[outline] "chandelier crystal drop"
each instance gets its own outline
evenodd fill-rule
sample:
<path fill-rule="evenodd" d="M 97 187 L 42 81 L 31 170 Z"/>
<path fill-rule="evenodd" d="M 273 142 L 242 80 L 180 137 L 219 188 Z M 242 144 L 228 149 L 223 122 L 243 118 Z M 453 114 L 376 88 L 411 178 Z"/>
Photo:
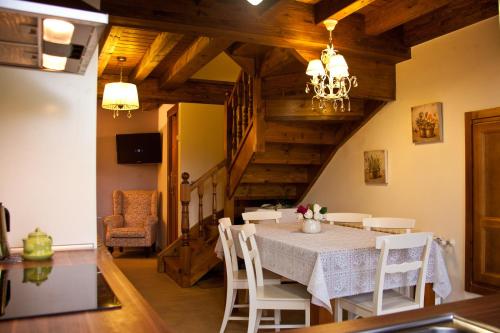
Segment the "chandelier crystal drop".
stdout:
<path fill-rule="evenodd" d="M 349 92 L 352 87 L 357 87 L 357 80 L 355 76 L 349 76 L 348 66 L 344 57 L 335 50 L 332 40 L 332 33 L 337 23 L 337 20 L 325 20 L 324 24 L 329 32 L 329 43 L 326 48 L 322 51 L 320 59 L 316 59 L 309 61 L 306 72 L 311 77 L 310 81 L 306 83 L 306 94 L 312 90 L 315 94 L 312 98 L 312 108 L 323 113 L 330 111 L 337 112 L 350 111 L 350 105 Z"/>

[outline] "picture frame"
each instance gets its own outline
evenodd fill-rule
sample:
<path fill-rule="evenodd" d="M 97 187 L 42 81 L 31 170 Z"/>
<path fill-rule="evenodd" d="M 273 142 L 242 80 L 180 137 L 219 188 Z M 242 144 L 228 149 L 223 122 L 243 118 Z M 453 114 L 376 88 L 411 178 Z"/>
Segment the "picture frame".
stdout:
<path fill-rule="evenodd" d="M 366 184 L 388 184 L 388 175 L 387 171 L 388 161 L 388 155 L 387 150 L 373 150 L 369 151 L 364 151 L 364 176 Z"/>
<path fill-rule="evenodd" d="M 412 139 L 414 144 L 422 144 L 439 142 L 443 142 L 443 119 L 442 102 L 437 102 L 411 107 L 412 131 Z"/>

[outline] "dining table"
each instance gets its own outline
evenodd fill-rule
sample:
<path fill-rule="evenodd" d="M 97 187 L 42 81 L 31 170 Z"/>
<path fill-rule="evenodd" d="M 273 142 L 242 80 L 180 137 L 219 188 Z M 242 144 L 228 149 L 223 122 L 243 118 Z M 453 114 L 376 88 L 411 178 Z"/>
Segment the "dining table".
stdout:
<path fill-rule="evenodd" d="M 355 295 L 374 291 L 376 271 L 380 253 L 375 247 L 377 237 L 387 235 L 387 233 L 380 232 L 322 223 L 320 233 L 310 234 L 302 232 L 300 223 L 287 224 L 268 223 L 257 224 L 255 237 L 259 251 L 262 267 L 286 278 L 305 285 L 312 296 L 311 302 L 332 312 L 331 299 Z M 441 247 L 433 240 L 426 275 L 426 283 L 432 284 L 432 288 L 436 295 L 445 299 L 451 292 L 451 285 Z M 386 275 L 384 289 L 391 289 L 415 285 L 419 271 L 411 271 L 406 273 L 390 274 Z M 415 249 L 391 250 L 388 259 L 389 263 L 396 263 L 419 260 L 422 252 L 422 248 Z M 238 234 L 243 225 L 232 225 L 231 230 L 238 256 L 242 258 L 241 249 L 238 239 Z M 223 254 L 220 239 L 215 248 L 216 253 L 222 260 Z"/>

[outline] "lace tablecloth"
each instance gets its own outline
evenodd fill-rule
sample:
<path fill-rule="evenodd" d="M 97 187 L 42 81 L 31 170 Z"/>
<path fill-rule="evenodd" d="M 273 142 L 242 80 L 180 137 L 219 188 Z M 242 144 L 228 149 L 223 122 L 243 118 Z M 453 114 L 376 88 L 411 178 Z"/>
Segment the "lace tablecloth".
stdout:
<path fill-rule="evenodd" d="M 263 267 L 278 274 L 307 286 L 307 290 L 312 296 L 312 303 L 324 307 L 332 312 L 330 299 L 370 292 L 374 291 L 376 270 L 380 251 L 375 249 L 375 240 L 377 236 L 388 235 L 383 233 L 333 225 L 322 224 L 322 231 L 317 234 L 307 234 L 300 232 L 300 224 L 256 224 L 256 240 L 259 248 L 261 260 Z M 433 289 L 438 296 L 445 298 L 451 293 L 451 285 L 441 249 L 434 241 L 431 251 L 426 279 L 426 283 L 433 283 Z M 387 274 L 384 288 L 389 289 L 415 284 L 418 272 L 414 271 L 406 274 Z M 389 256 L 389 263 L 418 260 L 422 249 L 413 250 L 392 250 Z M 232 231 L 238 253 L 241 257 L 241 252 L 237 236 L 242 226 L 234 225 Z M 223 257 L 222 246 L 218 243 L 215 250 L 221 259 Z"/>

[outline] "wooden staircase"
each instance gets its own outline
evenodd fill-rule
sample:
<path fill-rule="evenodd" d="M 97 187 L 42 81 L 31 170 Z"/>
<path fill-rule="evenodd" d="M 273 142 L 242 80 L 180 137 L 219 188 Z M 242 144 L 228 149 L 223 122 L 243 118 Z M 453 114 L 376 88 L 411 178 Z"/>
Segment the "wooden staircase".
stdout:
<path fill-rule="evenodd" d="M 166 273 L 182 287 L 191 287 L 209 271 L 221 262 L 216 256 L 214 250 L 218 239 L 217 220 L 223 216 L 223 211 L 217 211 L 217 189 L 216 175 L 219 171 L 224 169 L 225 161 L 223 161 L 206 173 L 195 182 L 189 184 L 189 173 L 183 173 L 180 196 L 182 205 L 182 236 L 175 241 L 159 253 L 157 260 L 157 271 Z M 189 228 L 189 206 L 191 194 L 194 190 L 198 191 L 199 202 L 198 213 L 200 222 Z M 203 198 L 205 181 L 212 180 L 212 215 L 203 219 Z"/>
<path fill-rule="evenodd" d="M 263 203 L 277 203 L 296 204 L 304 197 L 339 148 L 380 109 L 390 100 L 394 99 L 395 65 L 358 58 L 348 58 L 351 72 L 358 77 L 362 91 L 351 90 L 351 112 L 337 112 L 319 113 L 311 108 L 311 96 L 305 95 L 304 88 L 308 78 L 304 73 L 309 54 L 294 50 L 282 49 L 270 49 L 264 54 L 260 68 L 245 68 L 226 102 L 227 123 L 226 130 L 226 151 L 228 163 L 228 197 L 234 208 L 232 212 L 228 209 L 226 215 L 237 218 L 246 207 L 259 205 Z M 232 58 L 241 61 L 241 54 Z"/>

